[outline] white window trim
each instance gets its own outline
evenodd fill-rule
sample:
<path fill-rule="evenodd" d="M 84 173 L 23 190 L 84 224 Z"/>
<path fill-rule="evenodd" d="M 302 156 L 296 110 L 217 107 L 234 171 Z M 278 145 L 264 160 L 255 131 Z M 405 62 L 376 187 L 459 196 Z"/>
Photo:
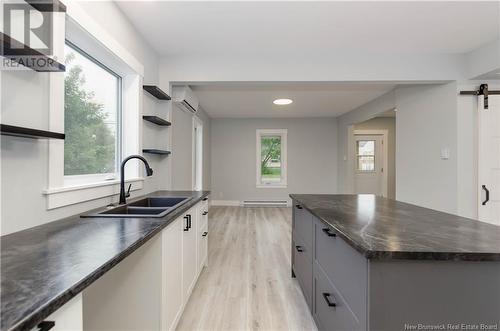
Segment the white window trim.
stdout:
<path fill-rule="evenodd" d="M 287 188 L 287 129 L 257 129 L 256 132 L 256 188 Z M 277 135 L 281 136 L 281 149 L 282 147 L 281 155 L 282 171 L 281 182 L 277 183 L 263 183 L 261 180 L 261 143 L 260 139 L 262 135 Z"/>
<path fill-rule="evenodd" d="M 66 40 L 66 29 L 70 28 L 77 35 L 86 35 L 82 39 L 90 45 L 95 44 L 97 52 L 111 59 L 112 63 L 102 62 L 122 76 L 122 125 L 127 128 L 127 135 L 122 137 L 122 155 L 139 154 L 142 146 L 142 132 L 140 117 L 142 110 L 142 83 L 144 71 L 143 65 L 133 56 L 103 28 L 96 22 L 74 1 L 64 1 L 67 7 L 66 15 L 59 15 L 54 20 L 54 40 Z M 64 183 L 64 140 L 49 140 L 48 183 L 48 188 L 42 192 L 47 198 L 47 209 L 52 209 L 109 196 L 119 193 L 119 179 L 107 180 L 99 175 L 95 176 L 94 181 L 86 183 Z M 64 73 L 50 73 L 49 78 L 49 131 L 64 132 Z M 142 189 L 144 180 L 140 175 L 139 162 L 132 161 L 127 164 L 125 176 L 127 182 L 132 184 L 132 191 Z M 64 59 L 64 43 L 54 46 L 54 54 L 56 58 Z M 70 26 L 65 26 L 68 21 Z"/>

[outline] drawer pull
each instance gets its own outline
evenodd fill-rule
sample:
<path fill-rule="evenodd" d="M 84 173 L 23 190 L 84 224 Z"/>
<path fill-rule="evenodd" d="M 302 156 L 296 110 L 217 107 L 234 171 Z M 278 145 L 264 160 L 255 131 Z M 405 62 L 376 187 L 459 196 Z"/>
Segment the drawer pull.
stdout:
<path fill-rule="evenodd" d="M 301 205 L 297 204 L 296 203 L 296 208 L 299 209 L 303 209 L 303 207 Z"/>
<path fill-rule="evenodd" d="M 336 233 L 330 232 L 332 231 L 328 228 L 323 228 L 322 231 L 328 235 L 326 236 L 332 237 L 336 237 Z"/>
<path fill-rule="evenodd" d="M 51 329 L 55 326 L 55 322 L 53 321 L 41 321 L 37 326 L 38 330 L 41 331 L 47 331 Z"/>
<path fill-rule="evenodd" d="M 207 201 L 208 199 L 208 197 L 206 197 L 201 200 L 203 201 Z"/>
<path fill-rule="evenodd" d="M 208 214 L 208 211 L 204 211 L 202 215 L 204 216 Z"/>
<path fill-rule="evenodd" d="M 208 234 L 208 232 L 204 232 L 202 235 L 202 237 L 206 237 Z"/>
<path fill-rule="evenodd" d="M 297 251 L 299 252 L 303 252 L 303 250 L 302 246 L 295 246 Z"/>
<path fill-rule="evenodd" d="M 330 293 L 322 293 L 323 297 L 324 297 L 325 301 L 329 307 L 336 307 L 336 303 L 330 301 L 330 299 L 329 299 L 331 295 Z"/>

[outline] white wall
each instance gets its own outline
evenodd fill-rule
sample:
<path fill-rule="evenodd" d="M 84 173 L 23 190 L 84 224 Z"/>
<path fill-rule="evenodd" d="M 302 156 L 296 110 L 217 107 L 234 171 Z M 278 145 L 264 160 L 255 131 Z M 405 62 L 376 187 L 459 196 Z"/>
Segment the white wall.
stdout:
<path fill-rule="evenodd" d="M 214 200 L 236 201 L 262 199 L 288 199 L 288 193 L 335 193 L 337 189 L 337 176 L 336 169 L 337 159 L 336 128 L 337 124 L 335 118 L 309 118 L 299 119 L 212 119 L 211 147 L 212 151 L 212 196 Z M 256 188 L 256 129 L 287 129 L 288 187 L 284 189 L 276 188 Z"/>
<path fill-rule="evenodd" d="M 469 96 L 458 96 L 458 90 L 475 90 L 480 82 L 468 81 L 467 82 L 427 85 L 402 86 L 338 118 L 339 146 L 339 192 L 352 192 L 352 184 L 347 179 L 351 177 L 349 165 L 342 159 L 347 153 L 347 134 L 350 126 L 373 117 L 377 114 L 395 107 L 398 109 L 396 120 L 396 199 L 411 203 L 472 218 L 477 218 L 477 142 L 476 138 L 477 118 L 477 98 Z M 440 157 L 441 148 L 450 148 L 450 159 L 444 161 Z M 489 86 L 499 86 L 492 81 Z"/>
<path fill-rule="evenodd" d="M 396 169 L 395 157 L 396 137 L 396 123 L 395 118 L 384 117 L 386 118 L 374 118 L 354 125 L 354 130 L 387 130 L 387 144 L 388 160 L 384 170 L 387 174 L 387 197 L 394 199 L 396 195 L 396 185 L 395 181 Z"/>
<path fill-rule="evenodd" d="M 48 142 L 44 140 L 33 140 L 1 136 L 1 234 L 7 234 L 101 206 L 118 199 L 105 198 L 47 211 L 46 206 L 46 199 L 42 192 L 48 186 Z M 48 105 L 48 73 L 39 73 L 31 71 L 3 71 L 1 77 L 1 123 L 47 129 L 49 116 Z M 81 5 L 90 16 L 102 26 L 140 62 L 144 65 L 144 83 L 158 83 L 158 56 L 134 29 L 113 2 L 105 2 L 82 2 Z M 142 190 L 134 192 L 135 196 L 156 190 L 160 187 L 168 187 L 168 168 L 166 159 L 151 159 L 151 167 L 155 170 L 153 176 L 146 179 Z M 145 96 L 143 100 L 143 113 L 166 115 L 168 111 L 163 105 Z M 154 143 L 158 136 L 154 134 L 145 133 L 143 144 Z"/>
<path fill-rule="evenodd" d="M 457 83 L 450 83 L 441 85 L 399 87 L 396 92 L 396 101 L 398 112 L 396 119 L 397 130 L 396 135 L 396 196 L 398 200 L 416 204 L 438 210 L 458 214 L 457 169 L 458 165 L 457 122 Z M 451 157 L 447 160 L 440 159 L 441 148 L 449 148 Z"/>

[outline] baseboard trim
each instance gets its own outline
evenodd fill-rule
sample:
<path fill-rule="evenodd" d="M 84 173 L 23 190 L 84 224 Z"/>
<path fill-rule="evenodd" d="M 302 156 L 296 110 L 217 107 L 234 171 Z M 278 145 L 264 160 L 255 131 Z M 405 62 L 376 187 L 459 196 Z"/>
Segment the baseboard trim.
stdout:
<path fill-rule="evenodd" d="M 212 200 L 211 204 L 214 206 L 241 206 L 241 202 L 237 200 Z"/>

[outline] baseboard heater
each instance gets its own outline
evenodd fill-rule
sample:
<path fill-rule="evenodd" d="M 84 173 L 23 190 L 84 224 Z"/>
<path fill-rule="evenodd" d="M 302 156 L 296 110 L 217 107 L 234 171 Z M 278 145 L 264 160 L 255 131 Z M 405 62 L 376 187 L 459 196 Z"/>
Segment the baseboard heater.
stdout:
<path fill-rule="evenodd" d="M 287 200 L 244 200 L 243 202 L 243 206 L 246 207 L 286 207 L 289 205 L 288 204 Z"/>

